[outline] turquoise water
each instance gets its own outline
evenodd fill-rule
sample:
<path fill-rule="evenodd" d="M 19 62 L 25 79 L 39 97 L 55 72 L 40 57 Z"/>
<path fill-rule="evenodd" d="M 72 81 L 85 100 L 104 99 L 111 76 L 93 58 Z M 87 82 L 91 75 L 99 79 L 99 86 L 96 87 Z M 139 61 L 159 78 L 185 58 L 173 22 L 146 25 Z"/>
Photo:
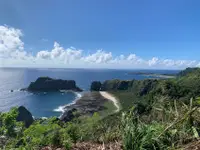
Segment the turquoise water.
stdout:
<path fill-rule="evenodd" d="M 140 80 L 146 78 L 146 77 L 139 75 L 131 75 L 127 73 L 137 71 L 160 73 L 176 73 L 179 71 L 159 70 L 116 70 L 102 69 L 98 70 L 82 69 L 37 69 L 15 68 L 2 68 L 0 71 L 0 111 L 4 112 L 9 110 L 12 107 L 23 105 L 29 109 L 33 116 L 37 117 L 41 117 L 60 116 L 62 112 L 62 106 L 72 103 L 75 99 L 79 98 L 81 93 L 74 93 L 70 92 L 66 93 L 55 92 L 51 93 L 45 93 L 35 94 L 27 92 L 23 92 L 18 89 L 20 89 L 28 86 L 30 82 L 35 81 L 38 77 L 43 76 L 48 76 L 54 78 L 66 79 L 71 80 L 75 80 L 78 86 L 87 92 L 89 90 L 91 82 L 95 80 L 102 81 L 112 79 L 124 79 L 126 80 L 131 79 L 135 79 Z M 10 92 L 10 90 L 14 90 L 14 92 Z"/>

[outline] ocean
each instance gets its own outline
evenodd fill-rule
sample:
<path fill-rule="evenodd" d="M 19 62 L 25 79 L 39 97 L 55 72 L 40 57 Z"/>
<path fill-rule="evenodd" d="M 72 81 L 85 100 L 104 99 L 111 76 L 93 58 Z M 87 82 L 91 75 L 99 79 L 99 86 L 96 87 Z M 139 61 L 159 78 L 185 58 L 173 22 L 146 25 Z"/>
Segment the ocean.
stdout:
<path fill-rule="evenodd" d="M 12 68 L 1 68 L 0 71 L 0 112 L 5 112 L 10 110 L 10 108 L 23 105 L 31 112 L 34 117 L 43 117 L 60 116 L 62 112 L 62 107 L 68 104 L 72 103 L 81 96 L 81 93 L 72 92 L 62 93 L 58 92 L 44 93 L 35 94 L 27 92 L 21 91 L 19 90 L 28 86 L 30 82 L 35 81 L 38 77 L 45 76 L 51 77 L 53 78 L 71 80 L 75 80 L 77 85 L 85 91 L 89 91 L 91 82 L 94 81 L 103 81 L 113 79 L 122 79 L 126 80 L 135 79 L 139 80 L 147 78 L 147 77 L 140 75 L 128 74 L 131 72 L 139 72 L 162 73 L 166 74 L 177 73 L 177 70 L 125 70 L 103 69 L 44 69 Z M 13 92 L 10 91 L 13 90 Z"/>

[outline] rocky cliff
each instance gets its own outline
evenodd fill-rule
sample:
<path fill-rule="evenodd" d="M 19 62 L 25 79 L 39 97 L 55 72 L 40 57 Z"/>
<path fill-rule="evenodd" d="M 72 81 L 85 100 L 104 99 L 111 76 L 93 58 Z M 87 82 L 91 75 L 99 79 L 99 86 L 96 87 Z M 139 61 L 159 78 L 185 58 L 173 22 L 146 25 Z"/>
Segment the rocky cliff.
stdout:
<path fill-rule="evenodd" d="M 90 90 L 93 91 L 100 91 L 102 86 L 101 82 L 99 81 L 93 81 L 91 84 Z"/>
<path fill-rule="evenodd" d="M 58 79 L 54 79 L 47 77 L 39 77 L 35 82 L 31 82 L 31 83 L 26 90 L 33 92 L 37 92 L 50 91 L 69 90 L 78 91 L 83 91 L 78 87 L 76 86 L 76 82 L 73 80 L 66 80 Z"/>
<path fill-rule="evenodd" d="M 24 122 L 25 126 L 28 127 L 34 122 L 34 120 L 31 113 L 23 106 L 20 106 L 18 109 L 18 115 L 16 119 L 17 121 L 21 121 Z"/>
<path fill-rule="evenodd" d="M 129 81 L 123 80 L 113 79 L 115 80 L 107 80 L 102 83 L 98 81 L 94 81 L 92 82 L 90 90 L 93 91 L 101 91 L 99 90 L 103 91 L 116 90 L 127 90 L 130 86 L 131 88 L 131 85 L 133 81 Z"/>
<path fill-rule="evenodd" d="M 107 80 L 102 83 L 100 83 L 97 81 L 92 82 L 91 87 L 91 91 L 126 91 L 133 92 L 138 95 L 141 96 L 148 94 L 149 92 L 153 90 L 153 88 L 158 86 L 158 80 L 154 79 L 136 80 L 121 80 L 115 79 L 113 80 Z"/>

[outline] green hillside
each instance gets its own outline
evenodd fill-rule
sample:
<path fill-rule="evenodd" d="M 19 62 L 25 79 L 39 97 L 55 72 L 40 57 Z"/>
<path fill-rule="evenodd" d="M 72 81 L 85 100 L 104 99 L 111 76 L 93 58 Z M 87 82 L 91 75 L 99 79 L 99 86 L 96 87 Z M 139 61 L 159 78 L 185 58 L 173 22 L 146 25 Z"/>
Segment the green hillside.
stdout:
<path fill-rule="evenodd" d="M 1 113 L 0 118 L 0 135 L 1 133 L 0 144 L 1 148 L 9 149 L 13 148 L 18 149 L 40 149 L 47 146 L 54 148 L 74 149 L 78 145 L 84 146 L 84 143 L 97 144 L 110 143 L 117 146 L 116 149 L 135 150 L 148 150 L 183 149 L 190 144 L 199 140 L 200 126 L 199 106 L 200 98 L 200 68 L 189 68 L 179 73 L 176 78 L 170 79 L 153 79 L 124 81 L 118 80 L 109 80 L 102 83 L 98 82 L 94 82 L 91 86 L 91 90 L 97 91 L 102 90 L 112 93 L 119 101 L 122 108 L 119 112 L 103 117 L 99 114 L 103 112 L 97 112 L 90 116 L 79 116 L 69 122 L 65 123 L 56 118 L 50 118 L 45 120 L 41 119 L 35 120 L 31 126 L 27 128 L 24 126 L 23 122 L 17 122 L 16 117 L 18 114 L 17 109 L 13 109 L 7 113 Z"/>

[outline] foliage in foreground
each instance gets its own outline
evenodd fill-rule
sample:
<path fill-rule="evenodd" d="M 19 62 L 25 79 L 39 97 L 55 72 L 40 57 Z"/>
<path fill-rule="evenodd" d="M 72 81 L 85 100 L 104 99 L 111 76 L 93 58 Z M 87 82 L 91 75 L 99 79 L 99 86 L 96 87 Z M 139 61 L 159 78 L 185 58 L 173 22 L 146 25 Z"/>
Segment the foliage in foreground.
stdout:
<path fill-rule="evenodd" d="M 140 114 L 139 107 L 134 107 L 130 110 L 114 114 L 103 119 L 96 113 L 92 116 L 79 118 L 67 123 L 62 123 L 56 118 L 51 118 L 44 120 L 37 120 L 28 128 L 27 128 L 13 120 L 16 113 L 13 108 L 10 112 L 1 114 L 2 125 L 1 128 L 1 134 L 7 137 L 8 141 L 5 143 L 6 149 L 16 148 L 35 149 L 40 149 L 45 146 L 60 147 L 65 147 L 65 149 L 70 149 L 75 143 L 83 141 L 88 141 L 100 143 L 105 143 L 109 142 L 122 141 L 124 150 L 152 150 L 175 149 L 196 139 L 199 139 L 199 132 L 200 130 L 199 125 L 200 121 L 198 116 L 199 110 L 199 106 L 193 106 L 193 100 L 190 101 L 190 106 L 180 102 L 169 103 L 165 102 L 163 104 L 163 99 L 159 99 L 153 104 L 153 108 L 147 114 L 145 113 Z M 12 123 L 5 129 L 6 120 L 13 117 L 9 123 Z M 154 118 L 158 118 L 155 114 L 161 114 L 162 111 L 162 120 Z M 148 117 L 153 119 L 146 121 Z"/>
<path fill-rule="evenodd" d="M 178 106 L 183 109 L 176 110 L 176 102 L 174 107 L 175 109 L 171 109 L 171 113 L 166 107 L 161 110 L 166 112 L 163 117 L 171 115 L 177 115 L 174 119 L 170 119 L 163 121 L 156 121 L 154 120 L 150 122 L 146 123 L 143 120 L 142 116 L 138 114 L 135 108 L 123 114 L 122 118 L 123 134 L 123 144 L 125 150 L 152 150 L 175 149 L 180 147 L 199 138 L 199 125 L 200 120 L 198 119 L 199 107 L 192 107 L 192 100 L 191 98 L 190 106 L 183 104 Z M 167 117 L 170 118 L 172 117 Z"/>
<path fill-rule="evenodd" d="M 109 122 L 105 123 L 101 118 L 98 113 L 94 113 L 93 116 L 86 116 L 82 118 L 78 118 L 70 122 L 66 123 L 61 122 L 55 117 L 43 120 L 41 119 L 35 121 L 29 128 L 25 128 L 22 123 L 15 121 L 16 117 L 16 112 L 13 108 L 10 112 L 1 114 L 0 119 L 4 121 L 1 124 L 1 135 L 4 135 L 5 140 L 4 143 L 0 143 L 1 148 L 10 149 L 14 148 L 17 149 L 23 148 L 28 149 L 32 149 L 36 150 L 46 146 L 59 147 L 65 147 L 65 149 L 71 149 L 72 145 L 78 142 L 83 141 L 104 142 L 113 141 L 121 135 L 118 126 L 113 127 Z M 8 123 L 6 120 L 10 120 Z M 9 122 L 9 126 L 5 126 L 8 124 Z"/>
<path fill-rule="evenodd" d="M 173 149 L 178 148 L 183 145 L 200 138 L 198 132 L 200 131 L 199 125 L 200 121 L 198 117 L 199 107 L 191 105 L 193 104 L 192 98 L 189 106 L 183 103 L 174 101 L 174 103 L 164 104 L 162 99 L 158 99 L 153 105 L 153 108 L 147 114 L 145 113 L 140 114 L 139 107 L 135 107 L 127 111 L 117 113 L 103 119 L 96 113 L 92 116 L 79 118 L 67 123 L 62 123 L 56 118 L 51 118 L 44 120 L 36 120 L 29 128 L 25 128 L 22 123 L 16 122 L 14 118 L 16 115 L 16 109 L 12 109 L 10 112 L 1 114 L 1 135 L 4 135 L 8 139 L 2 147 L 8 149 L 15 148 L 36 149 L 36 150 L 46 146 L 59 147 L 64 147 L 69 150 L 76 142 L 87 141 L 103 143 L 119 141 L 122 140 L 124 150 L 154 150 Z M 158 118 L 155 114 L 161 114 L 162 111 L 162 120 L 154 118 Z M 148 117 L 153 119 L 146 121 Z M 9 126 L 7 126 L 9 121 Z"/>

